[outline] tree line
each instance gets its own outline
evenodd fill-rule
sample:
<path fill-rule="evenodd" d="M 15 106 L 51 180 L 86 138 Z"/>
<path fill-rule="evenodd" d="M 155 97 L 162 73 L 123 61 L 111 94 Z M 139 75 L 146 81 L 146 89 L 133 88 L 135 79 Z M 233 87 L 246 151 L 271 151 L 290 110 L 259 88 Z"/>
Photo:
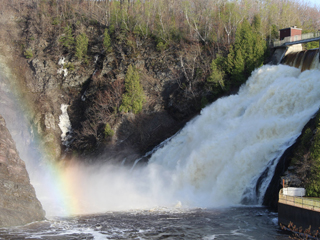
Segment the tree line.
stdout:
<path fill-rule="evenodd" d="M 260 0 L 217 0 L 213 1 L 207 0 L 130 0 L 126 1 L 104 0 L 97 1 L 85 0 L 4 0 L 0 2 L 3 6 L 7 1 L 19 11 L 23 11 L 23 5 L 27 4 L 31 5 L 36 9 L 50 8 L 51 15 L 55 15 L 56 21 L 61 20 L 66 20 L 70 23 L 76 23 L 79 17 L 94 19 L 108 28 L 112 31 L 119 29 L 138 33 L 145 37 L 154 35 L 161 45 L 173 40 L 178 40 L 201 41 L 205 43 L 213 42 L 217 44 L 227 45 L 233 43 L 238 25 L 246 18 L 250 23 L 254 20 L 254 16 L 259 15 L 261 19 L 261 29 L 258 30 L 264 39 L 272 39 L 277 37 L 277 30 L 294 25 L 298 26 L 308 31 L 318 31 L 320 11 L 307 5 L 304 1 L 294 0 L 268 0 L 264 1 Z"/>

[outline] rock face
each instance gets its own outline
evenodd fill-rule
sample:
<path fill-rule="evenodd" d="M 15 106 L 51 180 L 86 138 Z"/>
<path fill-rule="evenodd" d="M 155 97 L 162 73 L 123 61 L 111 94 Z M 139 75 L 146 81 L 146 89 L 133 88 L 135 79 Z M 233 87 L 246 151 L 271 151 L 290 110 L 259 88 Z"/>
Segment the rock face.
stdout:
<path fill-rule="evenodd" d="M 28 174 L 24 163 L 20 158 L 12 138 L 6 127 L 5 121 L 0 114 L 0 227 L 5 227 L 26 224 L 35 221 L 43 220 L 45 216 L 45 213 L 39 201 L 36 197 L 35 191 L 30 182 Z"/>

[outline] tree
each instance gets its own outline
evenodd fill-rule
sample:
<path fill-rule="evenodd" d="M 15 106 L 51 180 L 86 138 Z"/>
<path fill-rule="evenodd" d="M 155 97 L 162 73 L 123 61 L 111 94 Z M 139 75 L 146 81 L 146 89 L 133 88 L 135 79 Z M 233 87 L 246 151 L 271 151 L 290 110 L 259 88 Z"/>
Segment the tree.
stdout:
<path fill-rule="evenodd" d="M 251 73 L 255 68 L 260 67 L 263 63 L 265 55 L 266 49 L 266 44 L 264 40 L 263 40 L 259 31 L 260 21 L 260 17 L 255 15 L 254 20 L 252 25 L 245 19 L 239 26 L 236 33 L 234 45 L 230 49 L 227 60 L 227 71 L 231 78 L 233 80 L 241 84 L 249 77 Z"/>
<path fill-rule="evenodd" d="M 261 26 L 261 18 L 260 16 L 256 14 L 256 16 L 255 14 L 253 20 L 252 24 L 254 31 L 259 32 L 260 32 Z"/>
<path fill-rule="evenodd" d="M 213 60 L 210 66 L 211 68 L 211 75 L 208 77 L 207 82 L 211 88 L 211 91 L 215 94 L 219 93 L 219 92 L 225 88 L 224 77 L 225 74 L 222 68 L 221 64 L 224 60 L 219 56 L 217 56 L 217 58 Z"/>
<path fill-rule="evenodd" d="M 107 53 L 111 51 L 111 41 L 110 36 L 108 32 L 108 31 L 107 27 L 104 32 L 104 37 L 103 44 L 104 48 Z"/>
<path fill-rule="evenodd" d="M 82 60 L 83 56 L 87 54 L 88 44 L 88 38 L 85 33 L 80 33 L 76 38 L 76 45 L 75 49 L 76 51 L 75 56 L 80 60 Z"/>
<path fill-rule="evenodd" d="M 231 42 L 232 35 L 237 28 L 238 24 L 242 21 L 243 18 L 240 13 L 239 10 L 238 5 L 237 7 L 236 2 L 226 2 L 220 11 L 220 17 L 223 23 L 224 28 L 225 32 L 227 35 L 227 43 L 230 44 Z"/>
<path fill-rule="evenodd" d="M 139 71 L 130 65 L 127 72 L 125 80 L 125 87 L 126 93 L 123 94 L 122 99 L 122 103 L 119 109 L 120 111 L 125 112 L 131 111 L 136 114 L 140 112 L 142 110 L 143 104 L 145 101 L 145 97 L 142 86 L 141 87 L 140 80 Z"/>
<path fill-rule="evenodd" d="M 73 36 L 72 33 L 72 28 L 70 26 L 66 26 L 64 29 L 64 34 L 59 40 L 65 48 L 66 47 L 70 52 L 73 49 L 75 41 Z"/>
<path fill-rule="evenodd" d="M 241 84 L 246 80 L 245 71 L 245 61 L 243 57 L 242 53 L 243 52 L 239 49 L 238 48 L 235 54 L 235 57 L 233 61 L 234 65 L 234 67 L 232 71 L 232 75 L 231 79 L 235 81 L 237 83 Z"/>

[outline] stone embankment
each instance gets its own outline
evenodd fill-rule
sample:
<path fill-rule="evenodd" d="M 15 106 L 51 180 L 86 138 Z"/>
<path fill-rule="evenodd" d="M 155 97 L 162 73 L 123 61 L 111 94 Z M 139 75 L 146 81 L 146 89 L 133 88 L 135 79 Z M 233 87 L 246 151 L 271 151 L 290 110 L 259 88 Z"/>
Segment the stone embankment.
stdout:
<path fill-rule="evenodd" d="M 14 142 L 6 126 L 5 121 L 0 114 L 0 214 L 0 227 L 5 227 L 26 224 L 35 221 L 43 220 L 45 217 L 45 213 L 40 202 L 36 197 L 35 191 L 30 182 L 28 174 L 24 163 L 20 158 Z"/>

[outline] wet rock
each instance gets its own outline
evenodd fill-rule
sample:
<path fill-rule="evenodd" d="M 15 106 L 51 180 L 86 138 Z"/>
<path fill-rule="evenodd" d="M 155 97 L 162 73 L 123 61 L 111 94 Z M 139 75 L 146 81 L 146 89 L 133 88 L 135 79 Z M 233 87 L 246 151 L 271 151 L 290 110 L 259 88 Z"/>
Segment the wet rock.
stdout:
<path fill-rule="evenodd" d="M 35 191 L 30 182 L 28 174 L 26 170 L 25 164 L 20 158 L 14 142 L 8 130 L 7 130 L 5 122 L 2 116 L 0 116 L 0 214 L 0 227 L 5 227 L 26 224 L 35 221 L 43 220 L 45 216 L 45 213 L 39 201 L 36 197 Z"/>

